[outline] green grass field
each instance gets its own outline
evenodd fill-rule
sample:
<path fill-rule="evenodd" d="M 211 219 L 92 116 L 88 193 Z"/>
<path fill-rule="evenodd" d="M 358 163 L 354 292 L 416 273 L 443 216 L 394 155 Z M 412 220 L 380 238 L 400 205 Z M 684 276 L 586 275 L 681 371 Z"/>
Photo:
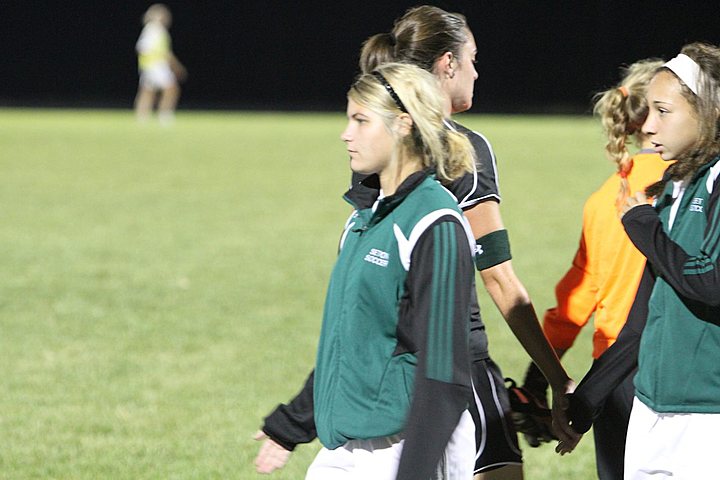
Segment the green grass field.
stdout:
<path fill-rule="evenodd" d="M 258 446 L 251 438 L 261 419 L 277 403 L 294 395 L 313 363 L 324 293 L 339 233 L 350 208 L 340 199 L 348 180 L 348 164 L 339 135 L 344 126 L 343 114 L 180 113 L 173 128 L 136 124 L 130 111 L 0 110 L 0 477 L 4 479 L 161 479 L 258 478 L 251 465 Z M 541 312 L 553 304 L 553 286 L 569 265 L 578 241 L 583 200 L 613 169 L 603 156 L 599 124 L 586 117 L 512 117 L 464 115 L 457 119 L 491 139 L 499 159 L 503 216 L 511 235 L 515 268 Z M 525 450 L 527 479 L 594 479 L 592 439 L 588 436 L 573 455 L 558 457 L 550 445 Z M 492 353 L 507 375 L 521 378 L 529 359 L 480 287 Z M 590 364 L 590 329 L 586 329 L 564 362 L 578 380 Z M 298 448 L 287 467 L 269 478 L 300 479 L 318 447 L 317 443 Z"/>

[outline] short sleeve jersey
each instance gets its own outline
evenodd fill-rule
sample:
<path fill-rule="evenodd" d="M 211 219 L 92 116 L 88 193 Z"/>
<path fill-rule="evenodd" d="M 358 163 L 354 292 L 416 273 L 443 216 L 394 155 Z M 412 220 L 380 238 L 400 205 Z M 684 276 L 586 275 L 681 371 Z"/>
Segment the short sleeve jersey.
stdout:
<path fill-rule="evenodd" d="M 501 202 L 497 178 L 496 158 L 489 141 L 481 134 L 471 130 L 453 121 L 448 120 L 444 124 L 449 128 L 465 135 L 470 141 L 474 149 L 476 159 L 473 172 L 468 173 L 445 186 L 455 197 L 461 209 L 467 209 L 479 203 L 490 200 L 497 202 Z M 366 176 L 353 172 L 352 179 L 352 185 L 357 184 Z"/>
<path fill-rule="evenodd" d="M 500 202 L 501 200 L 497 178 L 496 158 L 489 141 L 481 134 L 452 121 L 447 121 L 446 125 L 450 128 L 465 135 L 470 141 L 474 149 L 476 158 L 474 171 L 465 175 L 446 186 L 458 200 L 458 204 L 461 209 L 466 209 L 476 204 L 489 200 Z"/>

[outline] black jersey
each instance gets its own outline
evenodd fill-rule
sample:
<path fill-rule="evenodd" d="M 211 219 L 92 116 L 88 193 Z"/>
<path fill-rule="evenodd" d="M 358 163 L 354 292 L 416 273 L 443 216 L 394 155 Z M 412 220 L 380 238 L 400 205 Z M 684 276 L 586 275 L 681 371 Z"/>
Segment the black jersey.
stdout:
<path fill-rule="evenodd" d="M 481 134 L 452 121 L 447 121 L 446 125 L 450 128 L 465 135 L 470 141 L 474 149 L 476 159 L 474 171 L 465 175 L 446 186 L 453 194 L 457 198 L 459 207 L 465 209 L 477 204 L 488 200 L 501 201 L 497 179 L 496 159 L 489 141 Z"/>
<path fill-rule="evenodd" d="M 475 161 L 473 172 L 468 173 L 444 186 L 456 197 L 460 209 L 466 209 L 488 200 L 499 202 L 501 201 L 497 179 L 496 159 L 492 148 L 488 140 L 481 134 L 471 130 L 453 121 L 445 121 L 447 127 L 465 135 L 470 141 L 474 149 Z M 352 173 L 351 185 L 355 185 L 364 179 L 366 175 Z"/>

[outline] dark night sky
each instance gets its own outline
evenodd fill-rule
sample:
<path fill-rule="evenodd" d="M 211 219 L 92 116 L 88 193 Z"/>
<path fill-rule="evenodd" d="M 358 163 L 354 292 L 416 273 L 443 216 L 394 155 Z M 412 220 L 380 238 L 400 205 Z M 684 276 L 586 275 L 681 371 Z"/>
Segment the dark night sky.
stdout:
<path fill-rule="evenodd" d="M 474 112 L 587 112 L 591 94 L 615 82 L 619 65 L 650 56 L 671 58 L 685 42 L 700 40 L 720 44 L 719 0 L 685 2 L 468 0 L 425 2 L 466 14 L 477 39 L 480 77 L 476 85 Z M 358 46 L 371 34 L 390 30 L 393 19 L 418 2 L 397 0 L 317 1 L 244 0 L 228 1 L 166 1 L 175 15 L 171 31 L 175 52 L 191 73 L 185 85 L 179 108 L 284 109 L 343 109 L 347 87 L 356 73 Z M 92 1 L 0 0 L 0 106 L 63 106 L 82 107 L 105 106 L 131 108 L 138 78 L 134 45 L 140 30 L 140 16 L 151 2 L 130 0 Z"/>

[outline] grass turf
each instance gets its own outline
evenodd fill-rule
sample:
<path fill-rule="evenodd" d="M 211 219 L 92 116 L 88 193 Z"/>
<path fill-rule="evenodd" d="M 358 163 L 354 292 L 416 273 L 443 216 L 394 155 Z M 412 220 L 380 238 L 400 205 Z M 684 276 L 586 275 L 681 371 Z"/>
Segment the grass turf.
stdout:
<path fill-rule="evenodd" d="M 344 126 L 343 114 L 180 113 L 173 128 L 137 124 L 128 111 L 8 110 L 0 110 L 0 383 L 0 470 L 2 478 L 153 479 L 256 478 L 251 464 L 258 446 L 250 439 L 264 414 L 296 393 L 313 362 L 325 287 L 335 254 L 339 231 L 350 209 L 340 198 L 348 181 L 347 159 L 338 135 Z M 613 170 L 603 155 L 598 123 L 586 117 L 513 117 L 464 115 L 457 119 L 489 137 L 499 158 L 503 219 L 510 231 L 515 270 L 528 288 L 540 313 L 553 304 L 553 286 L 569 265 L 578 241 L 583 200 Z M 574 454 L 560 458 L 549 444 L 537 449 L 524 448 L 526 479 L 591 478 L 595 475 L 590 435 Z M 520 379 L 529 360 L 481 288 L 481 301 L 494 357 L 506 374 Z M 590 363 L 590 331 L 586 331 L 565 359 L 570 373 L 579 379 Z M 273 475 L 277 479 L 300 479 L 319 445 L 299 447 L 286 469 Z"/>

